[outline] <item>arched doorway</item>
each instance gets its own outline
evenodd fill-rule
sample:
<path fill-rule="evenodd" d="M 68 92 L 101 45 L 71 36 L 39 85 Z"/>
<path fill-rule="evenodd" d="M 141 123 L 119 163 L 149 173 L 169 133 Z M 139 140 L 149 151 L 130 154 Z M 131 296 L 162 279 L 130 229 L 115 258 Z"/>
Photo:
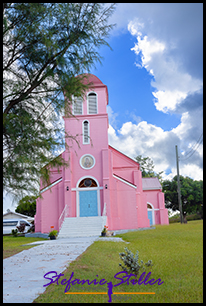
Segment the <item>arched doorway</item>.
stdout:
<path fill-rule="evenodd" d="M 86 217 L 99 216 L 100 214 L 100 192 L 101 186 L 100 188 L 98 182 L 95 178 L 91 177 L 83 177 L 78 181 L 77 186 L 77 217 Z"/>
<path fill-rule="evenodd" d="M 148 202 L 147 205 L 148 217 L 150 224 L 150 226 L 154 225 L 155 223 L 154 208 L 152 204 Z"/>

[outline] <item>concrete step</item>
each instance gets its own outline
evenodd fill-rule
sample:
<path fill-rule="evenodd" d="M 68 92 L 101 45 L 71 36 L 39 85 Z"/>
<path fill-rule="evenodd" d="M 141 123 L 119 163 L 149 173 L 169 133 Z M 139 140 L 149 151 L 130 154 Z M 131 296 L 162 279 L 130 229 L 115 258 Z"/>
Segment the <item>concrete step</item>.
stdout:
<path fill-rule="evenodd" d="M 103 228 L 106 223 L 106 216 L 99 216 L 97 217 L 80 217 L 76 218 L 76 217 L 69 218 L 65 218 L 65 219 L 60 230 L 58 237 L 82 237 L 93 236 L 97 236 L 101 235 L 101 232 Z"/>

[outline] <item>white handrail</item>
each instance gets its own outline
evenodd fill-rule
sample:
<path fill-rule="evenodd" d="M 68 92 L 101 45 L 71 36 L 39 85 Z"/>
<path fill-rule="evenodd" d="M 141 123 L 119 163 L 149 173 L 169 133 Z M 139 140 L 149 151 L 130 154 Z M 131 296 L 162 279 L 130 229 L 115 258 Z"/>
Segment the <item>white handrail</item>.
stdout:
<path fill-rule="evenodd" d="M 102 216 L 106 216 L 106 203 L 105 201 L 104 206 Z"/>
<path fill-rule="evenodd" d="M 59 218 L 59 231 L 60 231 L 62 224 L 68 211 L 68 205 L 65 205 L 65 206 Z"/>

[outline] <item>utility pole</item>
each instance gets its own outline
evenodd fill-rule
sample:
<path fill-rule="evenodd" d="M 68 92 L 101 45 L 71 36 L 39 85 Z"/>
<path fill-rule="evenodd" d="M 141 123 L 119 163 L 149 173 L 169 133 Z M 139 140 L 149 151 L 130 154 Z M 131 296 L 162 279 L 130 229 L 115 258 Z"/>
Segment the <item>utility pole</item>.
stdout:
<path fill-rule="evenodd" d="M 179 207 L 180 215 L 181 225 L 183 222 L 182 208 L 181 195 L 180 183 L 179 172 L 179 164 L 178 149 L 177 145 L 175 146 L 176 150 L 176 155 L 177 171 L 177 179 L 178 187 L 177 185 L 178 199 Z"/>

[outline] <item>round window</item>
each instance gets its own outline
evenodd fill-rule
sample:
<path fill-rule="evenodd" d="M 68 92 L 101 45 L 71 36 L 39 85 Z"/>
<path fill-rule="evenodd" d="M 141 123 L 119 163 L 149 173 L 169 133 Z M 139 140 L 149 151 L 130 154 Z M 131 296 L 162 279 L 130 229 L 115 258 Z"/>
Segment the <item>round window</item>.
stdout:
<path fill-rule="evenodd" d="M 92 169 L 90 168 L 94 167 L 95 163 L 95 160 L 93 156 L 88 154 L 84 155 L 80 158 L 80 164 L 83 169 Z"/>
<path fill-rule="evenodd" d="M 93 184 L 92 183 L 91 179 L 85 179 L 84 184 L 85 187 L 89 187 Z"/>

